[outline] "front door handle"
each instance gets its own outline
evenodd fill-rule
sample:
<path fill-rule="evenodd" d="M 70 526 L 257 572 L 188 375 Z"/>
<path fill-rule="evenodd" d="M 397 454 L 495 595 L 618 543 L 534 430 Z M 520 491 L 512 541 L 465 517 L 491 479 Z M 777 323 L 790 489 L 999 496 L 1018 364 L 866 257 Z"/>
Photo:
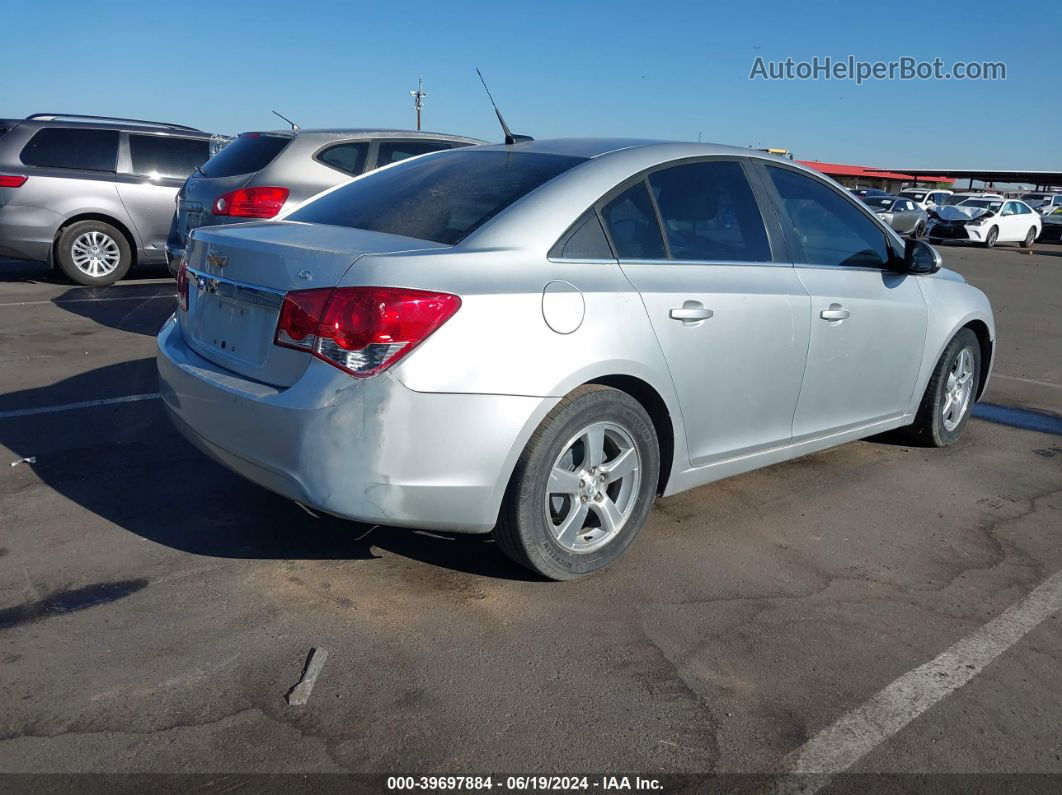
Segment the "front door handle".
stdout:
<path fill-rule="evenodd" d="M 821 310 L 820 317 L 825 320 L 833 322 L 838 322 L 846 319 L 850 317 L 850 312 L 837 303 L 832 303 L 828 309 Z"/>
<path fill-rule="evenodd" d="M 685 301 L 682 308 L 674 308 L 670 310 L 669 315 L 671 319 L 682 321 L 686 325 L 692 325 L 714 316 L 713 310 L 707 309 L 699 301 Z"/>

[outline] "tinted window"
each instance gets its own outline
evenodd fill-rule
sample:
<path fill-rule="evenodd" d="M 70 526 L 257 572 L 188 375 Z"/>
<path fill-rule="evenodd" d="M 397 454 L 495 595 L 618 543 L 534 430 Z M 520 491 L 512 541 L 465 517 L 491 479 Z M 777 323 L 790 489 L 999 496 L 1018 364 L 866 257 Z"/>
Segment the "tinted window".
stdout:
<path fill-rule="evenodd" d="M 740 164 L 733 162 L 704 162 L 681 165 L 652 173 L 649 179 L 665 229 L 672 258 L 687 260 L 753 261 L 769 261 L 771 257 L 765 229 L 753 194 Z"/>
<path fill-rule="evenodd" d="M 1001 209 L 1003 204 L 1000 200 L 977 199 L 962 200 L 959 206 L 987 209 L 997 212 Z"/>
<path fill-rule="evenodd" d="M 626 259 L 666 259 L 666 253 L 658 222 L 647 190 L 643 181 L 639 181 L 606 205 L 602 211 L 602 216 L 610 234 L 618 257 Z"/>
<path fill-rule="evenodd" d="M 364 170 L 368 147 L 368 142 L 353 142 L 335 145 L 321 152 L 317 157 L 320 162 L 352 175 L 360 175 Z"/>
<path fill-rule="evenodd" d="M 893 204 L 893 200 L 879 197 L 870 197 L 865 200 L 865 203 L 872 208 L 891 209 Z"/>
<path fill-rule="evenodd" d="M 376 167 L 381 167 L 414 156 L 451 148 L 449 143 L 437 141 L 384 141 L 379 143 L 378 148 Z"/>
<path fill-rule="evenodd" d="M 266 135 L 258 133 L 244 133 L 226 146 L 203 166 L 203 172 L 210 177 L 227 177 L 257 172 L 269 164 L 293 138 L 286 136 Z"/>
<path fill-rule="evenodd" d="M 21 159 L 24 164 L 33 166 L 115 172 L 119 133 L 113 130 L 60 128 L 46 128 L 38 131 L 22 150 Z"/>
<path fill-rule="evenodd" d="M 188 139 L 146 135 L 130 134 L 129 141 L 133 172 L 155 178 L 187 178 L 194 170 L 196 166 L 201 166 L 209 157 L 209 141 L 205 139 Z"/>
<path fill-rule="evenodd" d="M 559 241 L 550 252 L 550 257 L 586 259 L 612 259 L 613 255 L 596 212 L 591 209 L 585 213 L 576 223 L 568 234 Z"/>
<path fill-rule="evenodd" d="M 359 228 L 450 244 L 457 243 L 492 217 L 549 180 L 583 162 L 584 158 L 530 152 L 476 151 L 472 149 L 447 153 L 426 161 L 419 160 L 401 163 L 381 172 L 373 172 L 318 199 L 289 216 L 289 220 Z"/>
<path fill-rule="evenodd" d="M 881 267 L 889 261 L 889 252 L 884 234 L 874 222 L 843 197 L 824 184 L 812 178 L 790 170 L 769 166 L 767 170 L 775 187 L 780 195 L 784 210 L 792 224 L 797 243 L 803 248 L 802 261 L 809 264 Z"/>

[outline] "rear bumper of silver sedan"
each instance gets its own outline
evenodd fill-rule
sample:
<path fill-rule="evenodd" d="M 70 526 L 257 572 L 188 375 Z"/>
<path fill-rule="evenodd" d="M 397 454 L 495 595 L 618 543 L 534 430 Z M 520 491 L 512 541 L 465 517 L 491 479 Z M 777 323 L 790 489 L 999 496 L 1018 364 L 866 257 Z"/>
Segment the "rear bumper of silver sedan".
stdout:
<path fill-rule="evenodd" d="M 389 373 L 357 380 L 314 358 L 303 376 L 289 388 L 281 389 L 250 381 L 205 360 L 186 345 L 173 318 L 159 334 L 157 359 L 163 404 L 178 430 L 204 453 L 240 475 L 272 491 L 326 513 L 368 523 L 475 533 L 492 530 L 516 458 L 534 429 L 559 399 L 515 396 L 421 393 L 408 389 Z"/>

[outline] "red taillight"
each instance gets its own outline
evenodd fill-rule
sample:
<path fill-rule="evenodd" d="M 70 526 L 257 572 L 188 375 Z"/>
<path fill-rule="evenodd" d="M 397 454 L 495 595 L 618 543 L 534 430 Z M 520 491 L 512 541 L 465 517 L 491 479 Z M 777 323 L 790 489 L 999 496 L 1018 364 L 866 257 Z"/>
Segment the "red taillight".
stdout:
<path fill-rule="evenodd" d="M 460 308 L 461 300 L 457 295 L 400 288 L 370 287 L 307 290 L 288 293 L 283 302 L 274 341 L 278 345 L 307 351 L 355 376 L 366 377 L 381 372 L 407 354 L 448 320 Z"/>
<path fill-rule="evenodd" d="M 334 291 L 333 287 L 302 291 L 290 292 L 285 296 L 281 309 L 274 341 L 278 345 L 312 352 L 316 341 L 316 335 L 328 301 Z"/>
<path fill-rule="evenodd" d="M 27 181 L 28 177 L 24 176 L 8 175 L 0 175 L 0 188 L 17 188 L 22 186 Z"/>
<path fill-rule="evenodd" d="M 188 300 L 189 286 L 186 262 L 182 256 L 179 265 L 177 280 L 177 286 L 178 302 L 179 308 L 183 311 L 188 311 Z"/>
<path fill-rule="evenodd" d="M 251 218 L 269 219 L 277 215 L 288 198 L 289 190 L 283 187 L 253 187 L 235 190 L 218 197 L 213 204 L 212 211 L 213 215 Z"/>

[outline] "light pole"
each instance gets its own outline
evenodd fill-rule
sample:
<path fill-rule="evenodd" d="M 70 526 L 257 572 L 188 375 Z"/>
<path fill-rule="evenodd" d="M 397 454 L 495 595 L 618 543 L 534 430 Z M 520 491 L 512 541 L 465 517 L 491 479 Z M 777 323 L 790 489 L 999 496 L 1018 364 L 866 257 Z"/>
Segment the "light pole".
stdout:
<path fill-rule="evenodd" d="M 409 92 L 414 99 L 414 107 L 416 112 L 417 122 L 416 130 L 421 131 L 421 116 L 423 105 L 423 99 L 428 95 L 423 90 L 423 80 L 421 76 L 418 79 L 418 90 Z"/>

